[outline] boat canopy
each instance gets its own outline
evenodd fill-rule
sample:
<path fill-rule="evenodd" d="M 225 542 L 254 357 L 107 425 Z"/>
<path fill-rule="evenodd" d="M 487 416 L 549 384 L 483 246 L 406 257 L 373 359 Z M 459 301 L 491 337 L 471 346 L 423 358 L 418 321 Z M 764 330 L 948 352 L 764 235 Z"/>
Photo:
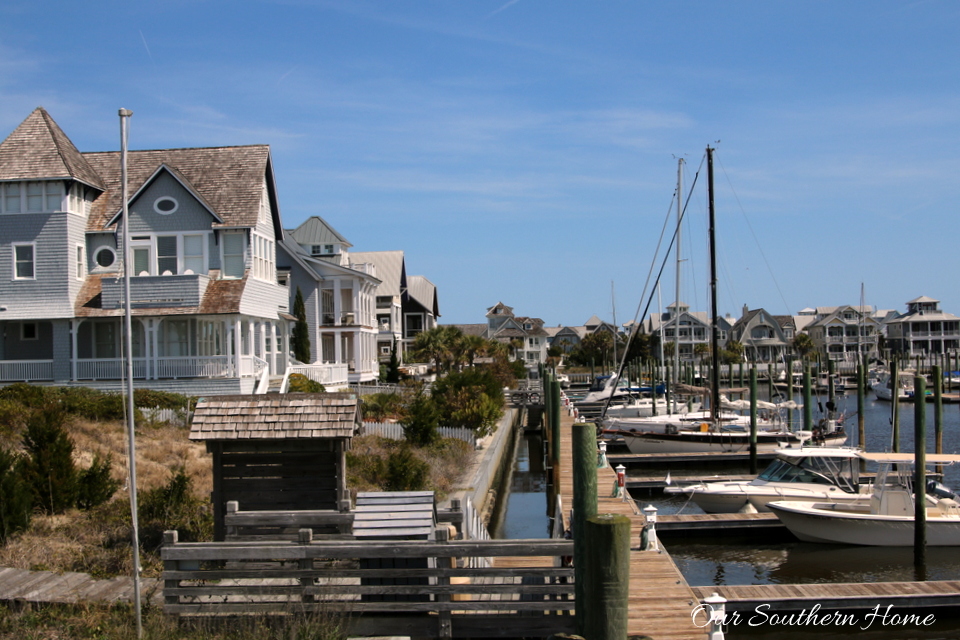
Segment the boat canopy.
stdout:
<path fill-rule="evenodd" d="M 873 462 L 896 463 L 915 463 L 915 453 L 909 452 L 905 453 L 861 452 L 860 457 L 865 460 Z M 927 464 L 950 464 L 960 462 L 960 454 L 932 454 L 928 453 L 924 456 Z"/>

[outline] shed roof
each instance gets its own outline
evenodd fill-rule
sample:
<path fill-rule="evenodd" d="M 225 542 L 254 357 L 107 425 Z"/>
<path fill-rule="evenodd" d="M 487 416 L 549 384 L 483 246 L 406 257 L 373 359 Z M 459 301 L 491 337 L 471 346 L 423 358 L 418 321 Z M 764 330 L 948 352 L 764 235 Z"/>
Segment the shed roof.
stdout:
<path fill-rule="evenodd" d="M 287 394 L 270 394 L 219 396 L 199 399 L 195 410 L 189 438 L 195 440 L 284 439 L 328 438 L 352 438 L 360 424 L 359 402 L 355 395 L 347 393 L 291 393 Z"/>

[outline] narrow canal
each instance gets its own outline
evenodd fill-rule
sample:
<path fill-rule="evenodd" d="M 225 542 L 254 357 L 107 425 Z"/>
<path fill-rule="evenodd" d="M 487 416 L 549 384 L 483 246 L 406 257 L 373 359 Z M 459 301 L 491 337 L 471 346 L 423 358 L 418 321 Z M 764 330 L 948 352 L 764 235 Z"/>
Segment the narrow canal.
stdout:
<path fill-rule="evenodd" d="M 491 524 L 491 535 L 496 538 L 513 539 L 548 538 L 550 534 L 550 521 L 547 514 L 547 481 L 544 467 L 543 442 L 540 433 L 518 433 L 515 451 L 515 458 L 509 483 L 503 483 L 510 488 L 503 497 L 505 501 L 497 512 L 498 517 Z"/>

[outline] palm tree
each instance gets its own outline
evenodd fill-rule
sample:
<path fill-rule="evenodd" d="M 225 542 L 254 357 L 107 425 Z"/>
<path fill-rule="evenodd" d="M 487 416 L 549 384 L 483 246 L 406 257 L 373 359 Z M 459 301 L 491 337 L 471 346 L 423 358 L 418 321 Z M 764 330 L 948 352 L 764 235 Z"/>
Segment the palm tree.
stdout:
<path fill-rule="evenodd" d="M 795 337 L 792 343 L 792 348 L 801 359 L 807 359 L 809 354 L 814 351 L 816 347 L 813 341 L 809 335 L 805 333 L 798 333 Z"/>

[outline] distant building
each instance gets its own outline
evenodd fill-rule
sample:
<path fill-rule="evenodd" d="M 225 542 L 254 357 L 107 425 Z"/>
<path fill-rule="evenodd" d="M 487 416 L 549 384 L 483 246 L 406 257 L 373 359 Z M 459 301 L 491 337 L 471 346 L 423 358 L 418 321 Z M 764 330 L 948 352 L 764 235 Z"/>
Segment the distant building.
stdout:
<path fill-rule="evenodd" d="M 784 333 L 783 328 L 777 318 L 763 309 L 750 310 L 744 305 L 742 317 L 736 321 L 730 331 L 729 338 L 742 344 L 744 348 L 744 357 L 748 362 L 769 363 L 784 362 L 789 343 Z"/>
<path fill-rule="evenodd" d="M 952 314 L 941 311 L 939 307 L 940 301 L 924 296 L 907 302 L 907 313 L 887 322 L 887 347 L 896 352 L 910 356 L 949 353 L 956 352 L 960 345 L 960 318 Z"/>
<path fill-rule="evenodd" d="M 826 359 L 855 362 L 864 356 L 871 358 L 878 358 L 878 342 L 882 332 L 882 323 L 875 315 L 873 307 L 868 305 L 860 306 L 843 305 L 834 307 L 817 307 L 814 320 L 805 326 L 805 331 L 810 337 L 819 353 Z"/>
<path fill-rule="evenodd" d="M 712 327 L 709 314 L 705 312 L 691 312 L 687 304 L 680 302 L 669 305 L 665 313 L 650 314 L 642 323 L 640 331 L 660 341 L 663 345 L 674 343 L 679 350 L 680 359 L 684 361 L 699 360 L 709 352 L 712 339 Z M 725 348 L 733 322 L 728 318 L 720 317 L 718 321 L 720 347 Z"/>

